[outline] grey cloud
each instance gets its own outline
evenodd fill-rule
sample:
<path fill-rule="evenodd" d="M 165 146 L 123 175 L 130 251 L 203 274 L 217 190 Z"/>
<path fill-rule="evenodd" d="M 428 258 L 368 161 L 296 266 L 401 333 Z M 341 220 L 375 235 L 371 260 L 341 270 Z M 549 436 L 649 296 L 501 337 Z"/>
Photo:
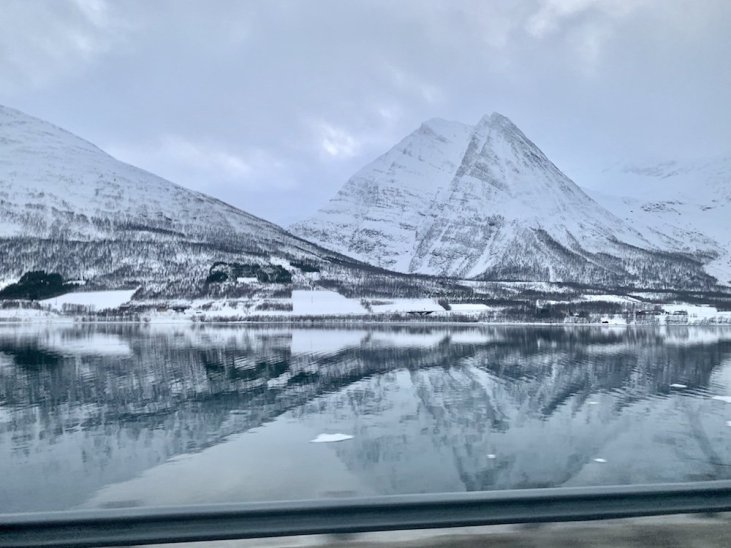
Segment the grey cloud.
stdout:
<path fill-rule="evenodd" d="M 651 0 L 401 1 L 178 1 L 8 2 L 0 26 L 0 102 L 53 121 L 89 139 L 118 156 L 177 182 L 213 194 L 251 212 L 282 223 L 308 214 L 329 197 L 352 173 L 427 119 L 436 116 L 474 123 L 484 112 L 499 111 L 512 118 L 556 163 L 581 184 L 592 186 L 593 174 L 616 161 L 731 153 L 731 71 L 729 67 L 731 3 L 721 0 Z"/>
<path fill-rule="evenodd" d="M 0 90 L 8 95 L 24 93 L 29 89 L 35 90 L 56 80 L 80 72 L 113 47 L 126 30 L 123 21 L 104 0 L 79 0 L 64 2 L 45 0 L 26 1 L 22 0 L 5 0 L 2 5 L 0 23 Z"/>

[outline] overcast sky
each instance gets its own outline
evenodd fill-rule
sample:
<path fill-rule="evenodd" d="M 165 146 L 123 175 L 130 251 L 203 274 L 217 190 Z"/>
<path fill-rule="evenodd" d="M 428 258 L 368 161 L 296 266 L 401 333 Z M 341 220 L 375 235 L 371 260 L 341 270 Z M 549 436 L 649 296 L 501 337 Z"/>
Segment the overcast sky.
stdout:
<path fill-rule="evenodd" d="M 284 225 L 314 211 L 360 168 L 428 119 L 436 116 L 475 124 L 482 114 L 498 111 L 510 118 L 561 168 L 579 184 L 590 187 L 602 168 L 621 163 L 731 154 L 731 0 L 363 0 L 254 1 L 116 0 L 0 0 L 0 103 L 45 119 L 90 140 L 118 158 Z"/>

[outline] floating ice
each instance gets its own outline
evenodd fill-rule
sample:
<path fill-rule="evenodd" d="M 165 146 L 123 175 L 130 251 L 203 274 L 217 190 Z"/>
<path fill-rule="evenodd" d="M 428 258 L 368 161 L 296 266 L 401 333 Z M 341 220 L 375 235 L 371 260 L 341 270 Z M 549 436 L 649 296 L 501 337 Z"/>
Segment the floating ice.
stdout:
<path fill-rule="evenodd" d="M 730 427 L 731 427 L 731 420 L 727 420 L 729 421 L 726 421 L 726 425 Z"/>
<path fill-rule="evenodd" d="M 601 463 L 605 463 L 607 462 L 606 459 L 602 458 L 596 458 L 595 457 L 594 462 Z"/>
<path fill-rule="evenodd" d="M 336 433 L 334 434 L 319 434 L 315 439 L 311 440 L 311 443 L 326 443 L 343 441 L 348 440 L 353 438 L 354 436 L 340 433 Z"/>
<path fill-rule="evenodd" d="M 599 402 L 595 401 L 588 401 L 587 404 L 590 405 L 598 405 Z"/>
<path fill-rule="evenodd" d="M 712 396 L 712 399 L 725 402 L 726 403 L 731 403 L 731 396 L 725 396 L 716 395 Z"/>
<path fill-rule="evenodd" d="M 489 459 L 496 459 L 496 455 L 494 454 L 488 454 L 487 457 Z"/>
<path fill-rule="evenodd" d="M 671 386 L 669 387 L 679 389 L 683 389 L 687 388 L 687 385 L 683 384 L 675 383 L 673 383 L 669 385 Z"/>

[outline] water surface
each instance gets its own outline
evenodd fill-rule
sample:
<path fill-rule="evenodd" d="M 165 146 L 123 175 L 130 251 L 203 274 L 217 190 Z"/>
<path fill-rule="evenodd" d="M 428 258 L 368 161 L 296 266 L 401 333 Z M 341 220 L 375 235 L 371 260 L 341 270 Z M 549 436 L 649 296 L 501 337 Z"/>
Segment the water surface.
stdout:
<path fill-rule="evenodd" d="M 731 405 L 722 398 L 731 395 L 731 329 L 674 327 L 641 329 L 537 327 L 315 329 L 104 325 L 96 326 L 0 326 L 0 512 L 180 504 L 589 485 L 731 479 Z M 321 433 L 351 434 L 352 439 L 330 444 L 310 443 Z"/>

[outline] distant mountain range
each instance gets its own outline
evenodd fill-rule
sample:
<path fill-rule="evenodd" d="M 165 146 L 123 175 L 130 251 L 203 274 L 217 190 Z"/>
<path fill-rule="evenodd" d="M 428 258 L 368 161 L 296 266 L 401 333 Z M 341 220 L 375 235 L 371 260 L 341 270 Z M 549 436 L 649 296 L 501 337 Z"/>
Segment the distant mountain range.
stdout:
<path fill-rule="evenodd" d="M 612 192 L 591 192 L 592 197 L 611 211 L 640 230 L 647 239 L 652 240 L 658 245 L 708 258 L 705 262 L 706 271 L 727 285 L 731 285 L 731 157 L 716 157 L 683 162 L 673 161 L 650 165 L 616 166 L 601 173 L 595 182 Z"/>
<path fill-rule="evenodd" d="M 660 237 L 663 227 L 652 229 L 635 223 L 622 207 L 609 210 L 595 201 L 558 169 L 508 118 L 494 112 L 473 126 L 438 119 L 428 121 L 386 153 L 356 173 L 314 217 L 295 224 L 290 230 L 306 239 L 370 263 L 402 272 L 450 276 L 461 278 L 571 282 L 611 286 L 638 285 L 698 286 L 712 283 L 702 266 L 718 259 L 722 251 L 711 238 L 696 234 L 690 245 L 682 226 L 669 238 Z"/>
<path fill-rule="evenodd" d="M 707 289 L 724 276 L 729 263 L 728 170 L 700 166 L 694 172 L 713 181 L 719 191 L 688 202 L 628 200 L 596 195 L 594 200 L 569 179 L 508 119 L 498 114 L 487 115 L 474 126 L 431 119 L 389 151 L 358 172 L 317 215 L 286 230 L 204 194 L 186 189 L 135 167 L 119 162 L 92 144 L 53 125 L 9 108 L 0 107 L 0 284 L 16 280 L 33 269 L 60 273 L 67 279 L 83 279 L 98 287 L 142 287 L 139 296 L 162 297 L 246 294 L 245 284 L 222 284 L 213 292 L 208 284 L 213 267 L 218 268 L 216 280 L 229 279 L 236 271 L 259 272 L 268 265 L 282 265 L 293 273 L 293 286 L 323 286 L 356 293 L 430 292 L 457 285 L 443 278 L 569 282 L 607 287 L 633 286 Z M 680 170 L 674 177 L 679 189 L 687 188 Z M 235 263 L 260 267 L 228 268 Z"/>

